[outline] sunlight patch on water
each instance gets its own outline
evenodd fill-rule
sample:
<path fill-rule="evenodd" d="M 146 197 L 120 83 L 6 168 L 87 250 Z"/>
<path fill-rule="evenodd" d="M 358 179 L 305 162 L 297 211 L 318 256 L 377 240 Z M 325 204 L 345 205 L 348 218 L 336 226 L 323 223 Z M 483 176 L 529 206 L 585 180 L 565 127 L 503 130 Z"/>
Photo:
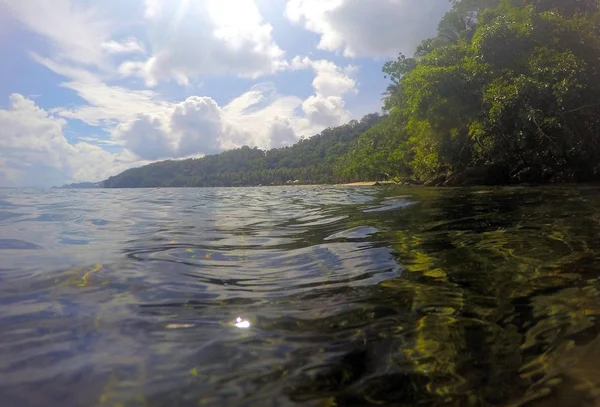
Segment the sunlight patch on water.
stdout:
<path fill-rule="evenodd" d="M 235 322 L 235 326 L 239 328 L 244 329 L 250 328 L 251 324 L 248 320 L 245 320 L 240 317 L 238 317 Z"/>

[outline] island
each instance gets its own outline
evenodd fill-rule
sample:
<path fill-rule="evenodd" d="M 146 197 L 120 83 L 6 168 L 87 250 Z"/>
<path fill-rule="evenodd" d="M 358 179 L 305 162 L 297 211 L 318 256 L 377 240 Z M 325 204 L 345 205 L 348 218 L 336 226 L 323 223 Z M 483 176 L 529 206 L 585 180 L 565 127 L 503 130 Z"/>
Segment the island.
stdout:
<path fill-rule="evenodd" d="M 84 189 L 103 188 L 104 186 L 104 182 L 102 181 L 100 182 L 88 182 L 74 183 L 68 184 L 58 187 L 53 187 L 53 189 Z"/>

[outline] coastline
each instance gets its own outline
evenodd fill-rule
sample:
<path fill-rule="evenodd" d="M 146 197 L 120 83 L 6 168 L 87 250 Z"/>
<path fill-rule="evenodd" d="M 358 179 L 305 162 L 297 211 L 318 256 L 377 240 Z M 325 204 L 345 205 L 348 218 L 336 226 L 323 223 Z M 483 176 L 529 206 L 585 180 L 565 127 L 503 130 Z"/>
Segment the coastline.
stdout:
<path fill-rule="evenodd" d="M 392 185 L 397 185 L 395 182 L 391 181 L 361 181 L 363 182 L 358 182 L 339 184 L 335 184 L 338 186 L 371 186 Z"/>

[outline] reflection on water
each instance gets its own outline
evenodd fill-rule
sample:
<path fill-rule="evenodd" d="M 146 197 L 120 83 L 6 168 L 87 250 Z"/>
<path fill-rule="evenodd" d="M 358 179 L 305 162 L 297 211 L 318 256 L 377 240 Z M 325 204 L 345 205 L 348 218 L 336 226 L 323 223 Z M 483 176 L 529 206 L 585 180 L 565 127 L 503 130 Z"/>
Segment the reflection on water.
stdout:
<path fill-rule="evenodd" d="M 239 328 L 244 329 L 250 328 L 251 324 L 250 322 L 239 317 L 236 319 L 235 326 Z"/>
<path fill-rule="evenodd" d="M 291 187 L 240 189 L 74 190 L 0 190 L 0 396 L 3 407 L 322 406 L 592 406 L 600 404 L 600 283 L 600 189 L 594 187 L 474 189 Z"/>

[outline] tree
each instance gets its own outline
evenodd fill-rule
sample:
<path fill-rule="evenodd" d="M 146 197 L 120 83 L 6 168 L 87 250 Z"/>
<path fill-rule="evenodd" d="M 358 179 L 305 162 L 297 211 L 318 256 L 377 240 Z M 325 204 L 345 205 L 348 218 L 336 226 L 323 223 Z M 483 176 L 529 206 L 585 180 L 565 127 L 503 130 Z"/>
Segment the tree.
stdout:
<path fill-rule="evenodd" d="M 384 106 L 390 117 L 361 137 L 343 160 L 346 174 L 374 174 L 376 165 L 390 171 L 393 176 L 415 176 L 424 180 L 439 173 L 456 172 L 475 167 L 494 165 L 505 168 L 518 179 L 524 169 L 537 169 L 538 181 L 582 181 L 600 178 L 600 105 L 597 101 L 600 93 L 600 10 L 598 0 L 461 0 L 453 2 L 453 8 L 440 22 L 437 36 L 423 42 L 412 59 L 400 54 L 397 60 L 386 63 L 382 69 L 391 82 L 384 97 Z"/>

